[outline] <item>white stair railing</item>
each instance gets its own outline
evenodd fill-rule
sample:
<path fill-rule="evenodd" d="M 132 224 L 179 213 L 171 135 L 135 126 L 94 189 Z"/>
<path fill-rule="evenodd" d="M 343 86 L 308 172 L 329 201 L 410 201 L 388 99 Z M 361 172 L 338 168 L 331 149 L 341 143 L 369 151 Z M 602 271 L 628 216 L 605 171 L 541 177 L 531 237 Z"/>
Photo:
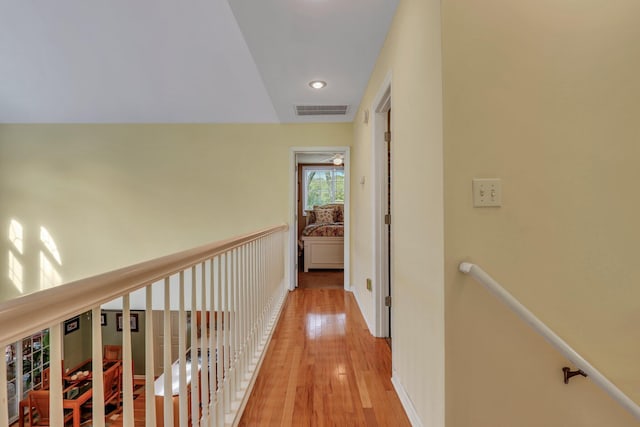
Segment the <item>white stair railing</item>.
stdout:
<path fill-rule="evenodd" d="M 134 426 L 133 396 L 133 352 L 145 351 L 145 426 L 163 425 L 168 426 L 226 426 L 237 421 L 251 388 L 287 291 L 285 282 L 286 224 L 153 260 L 32 294 L 0 304 L 0 349 L 44 329 L 50 329 L 50 390 L 51 426 L 62 426 L 67 408 L 74 408 L 74 399 L 64 389 L 67 379 L 63 370 L 62 321 L 84 313 L 91 312 L 92 349 L 91 360 L 103 360 L 101 316 L 103 305 L 121 301 L 122 319 L 128 319 L 132 308 L 144 317 L 145 349 L 132 347 L 132 324 L 122 320 L 122 417 L 124 426 Z M 0 357 L 0 427 L 9 426 L 6 359 Z M 103 378 L 103 363 L 92 363 L 93 402 L 104 399 Z M 104 405 L 93 404 L 93 427 L 105 426 Z M 177 313 L 178 354 L 171 350 L 172 318 Z M 154 313 L 162 313 L 162 331 L 154 330 Z M 154 369 L 158 357 L 162 358 L 161 379 Z M 163 352 L 155 354 L 160 332 L 163 338 Z M 31 412 L 25 402 L 19 409 L 25 416 Z M 79 406 L 75 405 L 73 416 L 79 418 Z"/>
<path fill-rule="evenodd" d="M 460 271 L 473 277 L 500 300 L 506 304 L 510 309 L 537 332 L 558 351 L 578 368 L 587 374 L 589 378 L 636 418 L 640 421 L 640 406 L 630 398 L 560 337 L 523 305 L 480 267 L 472 263 L 462 262 L 459 266 Z"/>

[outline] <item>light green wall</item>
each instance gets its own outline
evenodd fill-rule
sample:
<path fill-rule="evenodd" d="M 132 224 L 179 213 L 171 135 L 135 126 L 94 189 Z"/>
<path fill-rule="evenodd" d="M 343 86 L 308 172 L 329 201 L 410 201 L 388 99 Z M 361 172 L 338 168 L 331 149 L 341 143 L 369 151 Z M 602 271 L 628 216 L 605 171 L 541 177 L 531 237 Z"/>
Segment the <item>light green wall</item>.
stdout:
<path fill-rule="evenodd" d="M 64 355 L 63 353 L 64 368 L 72 369 L 88 359 L 91 359 L 91 345 L 92 341 L 91 322 L 90 312 L 86 312 L 78 316 L 80 321 L 80 328 L 65 335 L 63 327 L 63 341 Z"/>
<path fill-rule="evenodd" d="M 61 256 L 62 265 L 57 267 L 64 283 L 73 280 L 272 225 L 289 222 L 289 149 L 293 146 L 350 146 L 352 139 L 352 125 L 348 123 L 333 124 L 268 125 L 260 124 L 234 125 L 150 125 L 137 124 L 91 125 L 0 125 L 0 230 L 8 230 L 12 218 L 22 223 L 25 236 L 25 250 L 19 258 L 24 267 L 24 292 L 39 289 L 40 272 L 39 253 L 45 250 L 39 240 L 40 227 L 45 226 L 55 241 Z M 0 299 L 17 296 L 19 292 L 7 279 L 7 255 L 0 257 Z M 0 255 L 9 252 L 9 239 L 0 238 Z"/>
<path fill-rule="evenodd" d="M 146 319 L 145 312 L 132 310 L 131 313 L 138 314 L 138 332 L 131 332 L 132 358 L 135 375 L 145 375 L 145 339 Z M 103 310 L 107 317 L 107 325 L 102 327 L 102 339 L 103 345 L 122 345 L 122 331 L 117 331 L 116 315 L 122 311 Z"/>

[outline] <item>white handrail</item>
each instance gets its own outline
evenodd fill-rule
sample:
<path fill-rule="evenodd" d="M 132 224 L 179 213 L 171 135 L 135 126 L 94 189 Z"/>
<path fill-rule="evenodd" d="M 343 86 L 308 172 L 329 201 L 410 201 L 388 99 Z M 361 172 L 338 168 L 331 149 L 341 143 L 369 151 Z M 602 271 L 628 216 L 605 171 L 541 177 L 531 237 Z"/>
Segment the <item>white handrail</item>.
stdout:
<path fill-rule="evenodd" d="M 640 406 L 630 398 L 606 377 L 586 360 L 545 324 L 525 307 L 496 281 L 477 265 L 463 261 L 459 266 L 460 271 L 473 277 L 503 302 L 516 314 L 542 336 L 547 341 L 578 368 L 585 372 L 593 382 L 601 388 L 635 417 L 640 421 Z"/>
<path fill-rule="evenodd" d="M 54 322 L 61 322 L 121 296 L 126 293 L 130 293 L 200 262 L 259 239 L 272 233 L 288 229 L 288 225 L 284 224 L 267 228 L 241 236 L 187 250 L 84 279 L 24 296 L 0 303 L 0 345 L 9 344 L 48 326 Z"/>
<path fill-rule="evenodd" d="M 133 322 L 121 320 L 121 363 L 123 386 L 123 426 L 134 425 L 133 402 L 133 348 L 131 340 L 132 324 L 138 325 L 137 315 L 130 317 L 130 298 L 133 291 L 146 289 L 146 310 L 142 318 L 145 340 L 146 425 L 155 425 L 156 414 L 169 426 L 180 416 L 183 425 L 186 418 L 189 425 L 225 425 L 225 419 L 238 421 L 252 387 L 288 289 L 285 282 L 285 224 L 266 228 L 252 233 L 203 246 L 31 294 L 17 299 L 0 303 L 0 348 L 17 341 L 19 347 L 23 338 L 47 327 L 50 331 L 50 403 L 51 425 L 63 425 L 63 404 L 68 405 L 63 388 L 62 321 L 91 310 L 92 345 L 91 360 L 102 360 L 102 304 L 117 298 L 122 300 L 120 319 L 137 319 Z M 185 347 L 188 331 L 185 302 L 185 275 L 191 282 L 191 349 L 188 354 L 191 361 L 201 360 L 200 380 L 189 383 L 186 376 Z M 9 426 L 7 375 L 0 375 L 0 427 Z M 93 401 L 102 401 L 103 381 L 102 363 L 95 363 L 92 370 Z M 174 377 L 171 367 L 177 355 L 169 344 L 176 335 L 181 343 L 180 358 L 182 362 Z M 13 387 L 11 418 L 25 403 L 16 404 L 28 389 Z M 152 288 L 164 283 L 163 305 L 154 311 Z M 103 405 L 93 405 L 93 426 L 105 426 Z M 160 397 L 154 391 L 155 367 L 163 374 L 164 391 Z M 178 398 L 170 391 L 174 382 L 181 385 L 183 391 Z M 79 402 L 73 409 L 74 424 L 79 421 Z M 7 364 L 4 355 L 0 360 L 0 371 L 6 373 Z M 189 420 L 187 396 L 191 393 L 192 412 Z M 243 317 L 246 328 L 240 332 L 237 319 Z M 163 351 L 158 352 L 159 364 L 154 364 L 154 353 L 162 347 Z M 252 254 L 240 263 L 238 258 L 241 253 Z M 19 351 L 16 377 L 21 379 Z M 239 270 L 243 270 L 243 281 L 237 280 Z M 175 307 L 171 302 L 178 300 L 177 290 L 181 304 Z M 155 320 L 159 320 L 156 331 L 153 326 Z M 82 392 L 84 400 L 91 394 Z M 196 339 L 199 328 L 201 337 Z"/>

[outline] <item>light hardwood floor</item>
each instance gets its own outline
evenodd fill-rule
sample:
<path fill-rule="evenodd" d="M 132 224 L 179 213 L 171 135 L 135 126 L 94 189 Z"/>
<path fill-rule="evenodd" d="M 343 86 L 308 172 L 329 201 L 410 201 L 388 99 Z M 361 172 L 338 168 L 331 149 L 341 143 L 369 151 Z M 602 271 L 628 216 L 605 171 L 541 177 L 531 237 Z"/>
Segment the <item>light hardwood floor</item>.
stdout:
<path fill-rule="evenodd" d="M 391 383 L 391 352 L 385 340 L 372 337 L 368 330 L 352 294 L 336 288 L 297 289 L 289 295 L 239 426 L 367 426 L 411 426 Z M 135 426 L 144 426 L 144 395 L 134 400 Z M 121 417 L 107 417 L 109 427 L 118 427 L 122 425 Z"/>
<path fill-rule="evenodd" d="M 246 426 L 410 426 L 409 421 L 391 384 L 391 353 L 385 340 L 372 337 L 368 330 L 352 294 L 340 289 L 298 289 L 289 295 L 240 424 Z"/>
<path fill-rule="evenodd" d="M 343 270 L 314 270 L 307 272 L 298 272 L 298 289 L 319 288 L 330 288 L 343 289 L 344 285 L 344 274 Z"/>

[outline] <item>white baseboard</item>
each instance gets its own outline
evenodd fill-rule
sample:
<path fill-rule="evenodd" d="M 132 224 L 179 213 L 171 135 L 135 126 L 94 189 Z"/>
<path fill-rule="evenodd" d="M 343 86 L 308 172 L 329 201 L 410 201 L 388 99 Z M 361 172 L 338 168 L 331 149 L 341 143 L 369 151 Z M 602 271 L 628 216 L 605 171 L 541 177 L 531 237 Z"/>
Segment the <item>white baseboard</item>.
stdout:
<path fill-rule="evenodd" d="M 374 336 L 376 336 L 375 334 L 375 330 L 373 329 L 371 324 L 364 311 L 363 310 L 363 306 L 360 301 L 359 296 L 358 290 L 356 287 L 352 287 L 348 290 L 353 294 L 361 314 L 365 320 L 365 324 L 366 323 L 370 333 Z"/>
<path fill-rule="evenodd" d="M 423 424 L 417 413 L 417 412 L 412 402 L 404 388 L 395 371 L 394 370 L 391 380 L 394 387 L 397 393 L 403 407 L 413 427 L 423 427 Z"/>

